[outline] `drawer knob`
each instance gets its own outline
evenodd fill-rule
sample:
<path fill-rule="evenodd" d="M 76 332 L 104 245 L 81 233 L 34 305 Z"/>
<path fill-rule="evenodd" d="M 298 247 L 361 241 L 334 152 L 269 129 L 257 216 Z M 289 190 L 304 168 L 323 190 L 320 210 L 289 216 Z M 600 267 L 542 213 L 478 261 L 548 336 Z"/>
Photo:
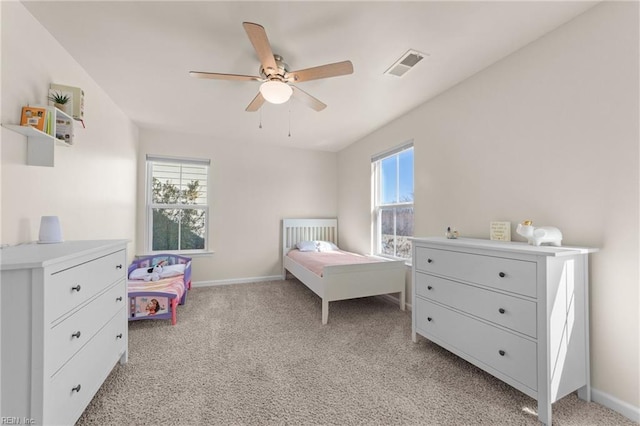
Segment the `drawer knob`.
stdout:
<path fill-rule="evenodd" d="M 433 287 L 431 286 L 427 286 L 428 291 L 429 290 L 432 290 Z"/>
<path fill-rule="evenodd" d="M 123 264 L 122 266 L 122 264 L 118 264 L 117 266 L 116 264 L 116 269 L 122 269 Z"/>
<path fill-rule="evenodd" d="M 506 312 L 504 308 L 499 308 L 499 312 L 500 314 L 504 314 Z"/>
<path fill-rule="evenodd" d="M 121 333 L 117 335 L 116 336 L 117 339 L 121 339 L 123 336 L 123 334 Z"/>
<path fill-rule="evenodd" d="M 497 275 L 499 275 L 499 277 L 503 278 L 507 275 L 503 272 L 501 272 Z"/>
<path fill-rule="evenodd" d="M 498 351 L 500 356 L 505 356 L 506 352 L 504 350 L 500 350 Z"/>
<path fill-rule="evenodd" d="M 72 392 L 75 391 L 75 392 L 79 392 L 81 389 L 81 384 L 76 385 L 78 386 L 72 388 Z"/>
<path fill-rule="evenodd" d="M 71 290 L 73 291 L 77 291 L 78 293 L 81 289 L 81 287 L 78 283 L 78 285 L 72 287 Z"/>
<path fill-rule="evenodd" d="M 123 300 L 122 296 L 120 296 L 116 298 L 116 302 L 117 300 L 118 302 Z"/>
<path fill-rule="evenodd" d="M 79 338 L 81 336 L 81 332 L 79 331 L 78 331 L 74 333 L 70 336 L 77 338 Z"/>
<path fill-rule="evenodd" d="M 427 319 L 430 323 L 432 321 L 432 317 L 427 317 Z"/>
<path fill-rule="evenodd" d="M 427 262 L 429 263 L 432 263 L 433 261 L 433 260 L 429 258 L 428 260 L 427 258 Z"/>

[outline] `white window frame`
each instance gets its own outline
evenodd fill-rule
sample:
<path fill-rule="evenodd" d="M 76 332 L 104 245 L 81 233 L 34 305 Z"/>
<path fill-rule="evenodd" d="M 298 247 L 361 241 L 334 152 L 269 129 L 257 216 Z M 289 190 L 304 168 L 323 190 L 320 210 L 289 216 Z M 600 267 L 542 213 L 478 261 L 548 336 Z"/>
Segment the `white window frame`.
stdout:
<path fill-rule="evenodd" d="M 371 196 L 372 202 L 372 219 L 371 223 L 372 237 L 372 243 L 371 252 L 378 256 L 407 261 L 408 264 L 412 262 L 411 253 L 408 258 L 397 256 L 393 256 L 381 252 L 382 237 L 380 228 L 381 217 L 382 211 L 389 210 L 395 210 L 409 207 L 414 208 L 414 202 L 404 202 L 390 203 L 382 205 L 380 200 L 382 188 L 381 187 L 381 172 L 380 167 L 382 160 L 399 154 L 414 147 L 413 139 L 396 147 L 373 156 L 371 160 L 372 168 L 372 192 Z M 400 184 L 399 175 L 396 181 L 396 186 Z M 414 152 L 414 172 L 415 170 L 415 150 Z M 399 174 L 401 168 L 397 167 L 397 173 Z M 397 225 L 394 222 L 394 231 Z M 399 186 L 396 191 L 399 193 Z"/>
<path fill-rule="evenodd" d="M 192 254 L 203 254 L 210 253 L 209 228 L 210 178 L 210 159 L 205 159 L 189 158 L 165 156 L 153 155 L 146 155 L 145 208 L 145 219 L 146 225 L 145 246 L 145 250 L 147 254 L 159 253 Z M 194 204 L 165 204 L 153 203 L 153 162 L 175 163 L 183 165 L 188 164 L 194 164 L 207 167 L 207 204 L 202 205 Z M 204 229 L 204 249 L 175 250 L 153 250 L 153 209 L 190 209 L 201 210 L 205 212 Z M 180 244 L 180 236 L 177 243 Z"/>

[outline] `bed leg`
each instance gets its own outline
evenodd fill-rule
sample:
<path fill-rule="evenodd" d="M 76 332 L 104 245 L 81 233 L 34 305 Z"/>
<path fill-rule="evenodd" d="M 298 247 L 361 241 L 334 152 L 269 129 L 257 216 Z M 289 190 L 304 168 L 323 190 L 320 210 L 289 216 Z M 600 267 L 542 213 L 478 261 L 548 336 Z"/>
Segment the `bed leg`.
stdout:
<path fill-rule="evenodd" d="M 405 291 L 401 291 L 399 295 L 399 301 L 400 309 L 403 311 L 405 311 L 405 305 L 406 301 L 405 297 Z"/>
<path fill-rule="evenodd" d="M 172 316 L 172 325 L 176 325 L 177 319 L 177 312 L 178 300 L 179 299 L 175 298 L 171 300 Z"/>
<path fill-rule="evenodd" d="M 327 300 L 323 299 L 322 300 L 322 324 L 325 325 L 327 324 L 328 320 L 328 315 L 329 303 Z"/>

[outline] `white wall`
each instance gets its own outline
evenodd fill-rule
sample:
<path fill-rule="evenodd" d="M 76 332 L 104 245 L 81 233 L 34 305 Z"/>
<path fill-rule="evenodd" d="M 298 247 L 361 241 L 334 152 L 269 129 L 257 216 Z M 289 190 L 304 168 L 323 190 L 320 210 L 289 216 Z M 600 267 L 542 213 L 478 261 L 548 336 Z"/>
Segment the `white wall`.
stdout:
<path fill-rule="evenodd" d="M 128 250 L 135 251 L 135 234 L 137 129 L 69 54 L 59 44 L 29 13 L 20 2 L 2 2 L 2 81 L 2 104 L 1 123 L 19 124 L 22 105 L 47 105 L 48 86 L 51 82 L 84 88 L 85 93 L 85 130 L 77 121 L 75 128 L 75 144 L 71 147 L 55 147 L 55 167 L 30 166 L 26 164 L 27 137 L 2 127 L 1 132 L 1 226 L 0 243 L 14 244 L 37 240 L 41 215 L 59 215 L 65 240 L 122 238 L 132 240 Z"/>
<path fill-rule="evenodd" d="M 337 217 L 337 154 L 264 145 L 260 140 L 239 143 L 230 143 L 222 136 L 215 138 L 201 135 L 170 133 L 158 130 L 141 129 L 140 136 L 138 191 L 138 247 L 140 251 L 144 250 L 145 214 L 144 203 L 145 159 L 147 154 L 210 159 L 210 215 L 209 228 L 210 248 L 215 254 L 194 258 L 193 281 L 211 284 L 260 277 L 272 277 L 281 274 L 281 219 L 288 217 Z"/>
<path fill-rule="evenodd" d="M 639 299 L 639 207 L 638 2 L 605 2 L 467 80 L 339 153 L 339 200 L 340 240 L 349 250 L 368 251 L 370 243 L 370 157 L 374 154 L 413 138 L 415 143 L 415 232 L 417 236 L 443 235 L 447 226 L 455 226 L 463 236 L 488 238 L 489 221 L 511 221 L 513 239 L 524 240 L 515 234 L 515 224 L 529 218 L 537 225 L 557 225 L 564 233 L 564 244 L 598 247 L 601 251 L 591 256 L 591 343 L 592 383 L 599 395 L 633 416 L 640 416 Z"/>

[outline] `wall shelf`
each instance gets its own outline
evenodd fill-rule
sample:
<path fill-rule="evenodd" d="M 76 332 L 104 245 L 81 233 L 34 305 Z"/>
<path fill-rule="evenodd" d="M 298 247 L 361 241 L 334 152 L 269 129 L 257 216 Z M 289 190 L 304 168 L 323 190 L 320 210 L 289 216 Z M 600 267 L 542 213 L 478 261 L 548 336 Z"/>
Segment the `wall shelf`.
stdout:
<path fill-rule="evenodd" d="M 48 134 L 30 126 L 25 126 L 14 124 L 2 124 L 3 127 L 21 134 L 27 137 L 27 165 L 54 167 L 54 147 L 57 146 L 71 147 L 73 140 L 73 118 L 64 112 L 56 108 L 47 106 L 45 108 L 55 112 L 55 118 L 52 124 L 52 131 L 53 135 Z M 70 123 L 71 129 L 71 133 L 70 142 L 55 137 L 58 120 L 63 120 Z"/>

